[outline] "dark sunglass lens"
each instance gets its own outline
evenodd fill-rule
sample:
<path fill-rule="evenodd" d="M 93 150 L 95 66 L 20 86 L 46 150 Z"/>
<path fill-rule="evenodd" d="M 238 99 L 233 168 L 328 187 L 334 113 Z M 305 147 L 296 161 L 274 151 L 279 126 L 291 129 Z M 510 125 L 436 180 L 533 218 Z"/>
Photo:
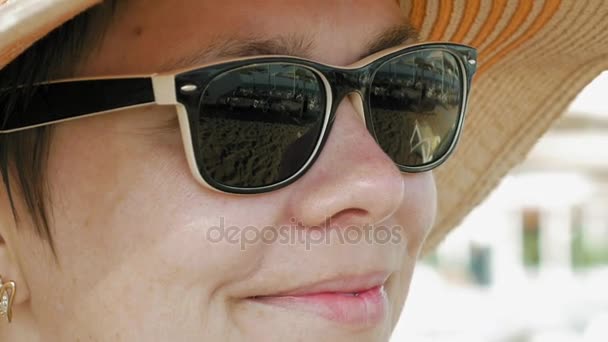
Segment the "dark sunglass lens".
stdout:
<path fill-rule="evenodd" d="M 373 130 L 380 146 L 398 165 L 410 167 L 426 166 L 439 160 L 448 153 L 453 146 L 460 124 L 463 95 L 463 77 L 455 56 L 445 50 L 425 50 L 407 54 L 393 59 L 384 64 L 375 74 L 370 93 L 370 102 Z"/>
<path fill-rule="evenodd" d="M 304 67 L 286 63 L 268 63 L 243 67 L 226 72 L 212 80 L 203 94 L 200 106 L 200 116 L 198 124 L 198 160 L 199 168 L 204 177 L 226 186 L 242 188 L 255 188 L 275 185 L 289 179 L 300 171 L 305 166 L 318 146 L 320 134 L 324 125 L 326 106 L 325 87 L 316 73 Z"/>

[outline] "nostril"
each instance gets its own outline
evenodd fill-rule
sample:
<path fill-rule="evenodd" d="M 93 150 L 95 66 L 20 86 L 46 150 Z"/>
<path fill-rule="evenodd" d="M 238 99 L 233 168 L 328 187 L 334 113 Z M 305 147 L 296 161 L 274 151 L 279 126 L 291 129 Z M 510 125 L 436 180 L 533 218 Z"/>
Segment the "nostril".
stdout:
<path fill-rule="evenodd" d="M 327 228 L 333 225 L 338 225 L 336 226 L 344 227 L 348 224 L 353 224 L 354 222 L 358 222 L 365 218 L 369 216 L 369 213 L 365 210 L 358 208 L 349 208 L 340 211 L 329 218 L 326 223 Z"/>

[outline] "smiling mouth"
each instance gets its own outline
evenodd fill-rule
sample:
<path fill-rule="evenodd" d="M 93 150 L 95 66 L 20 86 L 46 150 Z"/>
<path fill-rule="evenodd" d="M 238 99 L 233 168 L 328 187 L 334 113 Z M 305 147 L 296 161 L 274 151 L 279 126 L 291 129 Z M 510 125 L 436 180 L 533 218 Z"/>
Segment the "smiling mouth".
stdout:
<path fill-rule="evenodd" d="M 342 324 L 369 327 L 377 325 L 384 321 L 387 314 L 389 303 L 384 284 L 388 278 L 388 274 L 379 273 L 360 277 L 353 277 L 339 278 L 315 284 L 305 287 L 270 295 L 248 297 L 247 299 L 256 303 L 277 307 L 286 310 L 311 313 L 328 320 Z"/>

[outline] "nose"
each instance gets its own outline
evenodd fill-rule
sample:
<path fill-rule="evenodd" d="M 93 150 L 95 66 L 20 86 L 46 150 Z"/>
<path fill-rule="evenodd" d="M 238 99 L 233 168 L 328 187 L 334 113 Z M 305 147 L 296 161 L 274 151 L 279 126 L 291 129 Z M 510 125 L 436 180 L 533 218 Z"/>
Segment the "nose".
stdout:
<path fill-rule="evenodd" d="M 323 226 L 329 218 L 333 224 L 346 225 L 381 223 L 393 214 L 402 204 L 404 196 L 404 178 L 393 162 L 381 149 L 366 129 L 361 112 L 359 96 L 348 96 L 342 101 L 337 109 L 335 121 L 322 152 L 313 166 L 299 181 L 293 184 L 293 190 L 288 200 L 286 213 L 305 226 Z"/>

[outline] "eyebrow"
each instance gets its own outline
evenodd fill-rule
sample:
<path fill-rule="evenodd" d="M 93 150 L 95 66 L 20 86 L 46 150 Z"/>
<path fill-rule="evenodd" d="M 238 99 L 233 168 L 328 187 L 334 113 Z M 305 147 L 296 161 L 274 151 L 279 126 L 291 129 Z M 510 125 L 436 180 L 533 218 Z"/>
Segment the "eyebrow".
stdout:
<path fill-rule="evenodd" d="M 367 46 L 366 53 L 358 57 L 363 58 L 374 53 L 400 45 L 417 42 L 419 38 L 418 33 L 409 23 L 403 23 L 403 24 L 396 26 L 382 32 L 373 39 Z"/>
<path fill-rule="evenodd" d="M 162 70 L 173 70 L 186 68 L 204 63 L 214 59 L 244 57 L 262 55 L 277 55 L 296 56 L 311 59 L 315 41 L 310 37 L 305 35 L 289 35 L 266 39 L 262 39 L 254 37 L 219 39 L 203 50 L 180 58 L 168 61 L 162 65 Z M 372 38 L 366 45 L 364 53 L 357 58 L 362 59 L 377 52 L 400 45 L 418 41 L 418 32 L 408 23 L 402 23 L 383 31 Z"/>

